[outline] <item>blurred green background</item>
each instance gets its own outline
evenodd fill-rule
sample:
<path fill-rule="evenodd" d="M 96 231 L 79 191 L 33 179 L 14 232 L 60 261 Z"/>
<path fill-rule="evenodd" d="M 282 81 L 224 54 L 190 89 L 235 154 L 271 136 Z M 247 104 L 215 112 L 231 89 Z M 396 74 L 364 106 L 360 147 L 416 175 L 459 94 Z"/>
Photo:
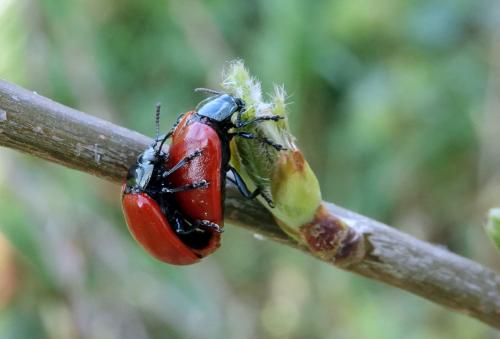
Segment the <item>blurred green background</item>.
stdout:
<path fill-rule="evenodd" d="M 324 198 L 389 224 L 429 242 L 437 243 L 498 270 L 500 260 L 481 228 L 488 208 L 500 204 L 500 99 L 500 6 L 496 1 L 434 0 L 413 1 L 377 0 L 300 1 L 296 0 L 239 1 L 27 0 L 0 0 L 0 77 L 66 104 L 152 136 L 154 103 L 163 102 L 162 130 L 167 130 L 179 113 L 191 109 L 202 98 L 191 90 L 201 86 L 218 88 L 223 67 L 233 58 L 243 58 L 252 73 L 262 81 L 268 93 L 273 83 L 284 84 L 289 94 L 291 124 L 299 144 L 320 179 Z M 0 151 L 0 338 L 419 338 L 493 338 L 496 332 L 478 321 L 451 312 L 408 293 L 330 267 L 296 251 L 254 238 L 250 232 L 228 226 L 221 250 L 194 267 L 172 267 L 154 261 L 135 244 L 127 230 L 120 210 L 119 187 L 82 173 L 59 167 L 6 149 Z"/>

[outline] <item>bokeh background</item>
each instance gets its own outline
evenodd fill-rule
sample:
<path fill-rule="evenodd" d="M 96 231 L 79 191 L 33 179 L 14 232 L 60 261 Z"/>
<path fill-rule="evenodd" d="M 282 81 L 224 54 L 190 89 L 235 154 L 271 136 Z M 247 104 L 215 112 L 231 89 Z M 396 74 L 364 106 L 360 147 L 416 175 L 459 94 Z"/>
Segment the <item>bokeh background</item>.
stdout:
<path fill-rule="evenodd" d="M 500 259 L 481 230 L 487 209 L 500 203 L 500 83 L 500 6 L 497 1 L 429 0 L 414 2 L 394 0 L 338 0 L 334 1 L 264 0 L 257 1 L 199 0 L 171 1 L 99 0 L 0 0 L 0 77 L 66 104 L 152 136 L 154 103 L 163 102 L 162 130 L 167 130 L 179 113 L 191 109 L 202 98 L 192 90 L 201 86 L 218 88 L 223 67 L 233 58 L 241 58 L 270 92 L 273 83 L 284 84 L 289 94 L 290 121 L 298 142 L 319 178 L 324 198 L 389 224 L 426 241 L 436 243 L 498 270 Z M 120 209 L 119 187 L 99 179 L 2 148 L 0 152 L 0 338 L 409 338 L 494 338 L 496 332 L 478 321 L 451 312 L 408 293 L 330 267 L 289 248 L 257 239 L 246 231 L 228 225 L 221 250 L 194 267 L 171 267 L 152 260 L 136 245 L 127 231 Z"/>

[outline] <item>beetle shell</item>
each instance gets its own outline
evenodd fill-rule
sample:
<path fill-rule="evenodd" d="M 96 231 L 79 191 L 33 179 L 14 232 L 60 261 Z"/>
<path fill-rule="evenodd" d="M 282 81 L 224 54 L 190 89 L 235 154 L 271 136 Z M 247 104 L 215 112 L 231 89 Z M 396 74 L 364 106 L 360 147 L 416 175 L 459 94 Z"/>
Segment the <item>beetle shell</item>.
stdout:
<path fill-rule="evenodd" d="M 195 263 L 200 260 L 199 256 L 189 247 L 185 244 L 181 238 L 175 233 L 159 207 L 158 203 L 145 193 L 136 193 L 134 194 L 124 194 L 122 200 L 122 206 L 128 228 L 138 243 L 151 255 L 159 260 L 170 264 L 179 265 L 186 265 Z"/>
<path fill-rule="evenodd" d="M 216 131 L 210 126 L 194 119 L 196 115 L 194 111 L 186 114 L 180 122 L 173 134 L 166 167 L 170 168 L 183 158 L 198 149 L 202 150 L 202 154 L 191 161 L 189 165 L 181 168 L 169 176 L 170 186 L 176 187 L 203 180 L 208 180 L 208 187 L 178 192 L 174 194 L 178 206 L 181 213 L 191 220 L 208 220 L 223 227 L 223 196 L 225 172 L 222 168 L 223 160 L 223 152 L 221 140 Z M 216 250 L 220 245 L 221 234 L 212 229 L 206 229 L 213 235 L 209 243 L 205 248 L 194 250 L 201 256 L 205 256 Z"/>

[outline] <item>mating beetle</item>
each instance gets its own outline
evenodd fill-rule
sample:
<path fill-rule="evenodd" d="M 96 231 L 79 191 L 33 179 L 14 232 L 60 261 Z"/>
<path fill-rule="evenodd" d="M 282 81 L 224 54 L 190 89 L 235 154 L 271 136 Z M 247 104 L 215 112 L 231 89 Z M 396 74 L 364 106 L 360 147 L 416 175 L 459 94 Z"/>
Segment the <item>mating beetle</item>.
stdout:
<path fill-rule="evenodd" d="M 173 193 L 207 187 L 207 181 L 202 179 L 171 188 L 167 183 L 168 177 L 185 167 L 193 160 L 200 157 L 203 153 L 198 149 L 194 149 L 181 158 L 169 167 L 164 167 L 170 156 L 162 150 L 163 143 L 170 137 L 171 132 L 160 139 L 159 134 L 159 120 L 160 108 L 158 104 L 156 112 L 156 136 L 154 141 L 139 157 L 136 163 L 130 167 L 125 184 L 122 189 L 122 205 L 125 218 L 130 231 L 134 237 L 150 255 L 160 260 L 171 264 L 184 265 L 197 262 L 207 253 L 212 252 L 219 246 L 221 228 L 205 219 L 195 219 L 187 218 L 179 211 Z"/>
<path fill-rule="evenodd" d="M 174 193 L 176 203 L 182 213 L 189 218 L 207 220 L 223 228 L 223 207 L 225 192 L 226 173 L 231 171 L 232 177 L 226 177 L 237 186 L 242 195 L 248 198 L 253 198 L 261 192 L 257 189 L 253 192 L 249 191 L 243 180 L 234 168 L 229 165 L 230 157 L 230 141 L 234 136 L 250 139 L 256 139 L 273 147 L 277 150 L 283 150 L 283 147 L 266 138 L 259 137 L 251 133 L 238 131 L 238 129 L 252 124 L 267 121 L 277 121 L 283 117 L 276 115 L 262 116 L 246 121 L 240 120 L 246 106 L 241 99 L 227 94 L 205 89 L 198 89 L 214 95 L 201 102 L 197 110 L 186 113 L 174 127 L 167 163 L 167 167 L 173 166 L 195 150 L 202 150 L 202 155 L 192 159 L 188 165 L 180 168 L 168 177 L 169 185 L 180 186 L 206 179 L 209 186 Z M 208 254 L 215 249 L 207 247 L 203 254 Z M 235 122 L 231 122 L 234 114 L 237 114 Z"/>

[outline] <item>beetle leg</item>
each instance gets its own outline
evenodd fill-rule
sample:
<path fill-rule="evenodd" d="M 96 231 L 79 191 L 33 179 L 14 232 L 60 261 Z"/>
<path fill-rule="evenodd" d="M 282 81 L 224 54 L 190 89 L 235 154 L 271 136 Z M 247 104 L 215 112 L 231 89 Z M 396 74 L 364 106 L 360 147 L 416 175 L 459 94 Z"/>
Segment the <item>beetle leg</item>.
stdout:
<path fill-rule="evenodd" d="M 279 115 L 272 115 L 260 116 L 249 120 L 243 121 L 242 122 L 241 117 L 243 112 L 239 111 L 237 115 L 237 117 L 235 127 L 237 128 L 241 128 L 247 126 L 251 124 L 258 123 L 266 121 L 278 121 L 282 119 L 284 119 L 284 117 Z"/>
<path fill-rule="evenodd" d="M 193 189 L 204 188 L 208 187 L 208 181 L 204 180 L 201 180 L 201 181 L 173 188 L 164 187 L 161 189 L 161 193 L 173 193 L 180 192 Z"/>
<path fill-rule="evenodd" d="M 203 228 L 207 228 L 214 229 L 215 232 L 219 233 L 223 233 L 224 231 L 222 227 L 221 227 L 217 224 L 207 220 L 196 220 L 193 226 L 203 229 Z"/>
<path fill-rule="evenodd" d="M 181 235 L 185 235 L 190 234 L 193 232 L 198 231 L 198 228 L 194 227 L 194 225 L 190 224 L 183 216 L 177 213 L 176 214 L 173 218 L 174 222 L 173 228 L 176 233 Z"/>
<path fill-rule="evenodd" d="M 173 134 L 173 133 L 186 113 L 182 113 L 177 117 L 176 121 L 170 130 L 168 134 Z"/>
<path fill-rule="evenodd" d="M 252 193 L 234 167 L 229 167 L 229 172 L 231 172 L 234 177 L 234 179 L 230 177 L 226 178 L 231 182 L 236 185 L 240 193 L 246 198 L 251 199 L 255 198 L 259 193 L 260 195 L 260 188 L 255 189 Z"/>
<path fill-rule="evenodd" d="M 162 173 L 162 177 L 165 178 L 167 177 L 189 162 L 190 161 L 199 156 L 203 153 L 201 149 L 198 149 L 196 150 L 179 161 L 178 163 L 168 170 Z"/>
<path fill-rule="evenodd" d="M 159 198 L 161 202 L 160 205 L 162 211 L 164 215 L 168 216 L 167 218 L 173 230 L 178 234 L 189 234 L 196 230 L 188 220 L 180 213 L 176 210 L 171 208 L 169 204 L 165 204 L 164 197 L 160 195 Z"/>
<path fill-rule="evenodd" d="M 247 132 L 234 132 L 229 134 L 232 136 L 236 136 L 241 137 L 247 139 L 254 139 L 262 142 L 271 146 L 277 150 L 278 151 L 286 150 L 286 148 L 280 144 L 278 144 L 271 140 L 265 137 L 256 136 L 255 134 Z"/>
<path fill-rule="evenodd" d="M 184 220 L 181 216 L 177 215 L 173 218 L 172 218 L 174 221 L 174 226 L 173 224 L 174 231 L 178 234 L 187 234 L 192 232 L 192 229 L 188 230 L 186 230 Z"/>
<path fill-rule="evenodd" d="M 174 229 L 177 234 L 181 234 L 183 235 L 190 234 L 193 232 L 204 232 L 208 229 L 212 229 L 218 233 L 223 233 L 224 229 L 217 224 L 207 220 L 196 220 L 192 223 L 188 222 L 182 215 L 174 215 Z"/>
<path fill-rule="evenodd" d="M 260 187 L 258 187 L 251 193 L 244 181 L 236 170 L 236 169 L 230 166 L 228 171 L 229 171 L 233 174 L 234 178 L 228 177 L 227 178 L 229 181 L 236 185 L 239 191 L 244 197 L 250 199 L 254 199 L 259 193 L 262 197 L 268 204 L 271 208 L 275 207 L 273 200 L 268 196 L 261 191 Z"/>

